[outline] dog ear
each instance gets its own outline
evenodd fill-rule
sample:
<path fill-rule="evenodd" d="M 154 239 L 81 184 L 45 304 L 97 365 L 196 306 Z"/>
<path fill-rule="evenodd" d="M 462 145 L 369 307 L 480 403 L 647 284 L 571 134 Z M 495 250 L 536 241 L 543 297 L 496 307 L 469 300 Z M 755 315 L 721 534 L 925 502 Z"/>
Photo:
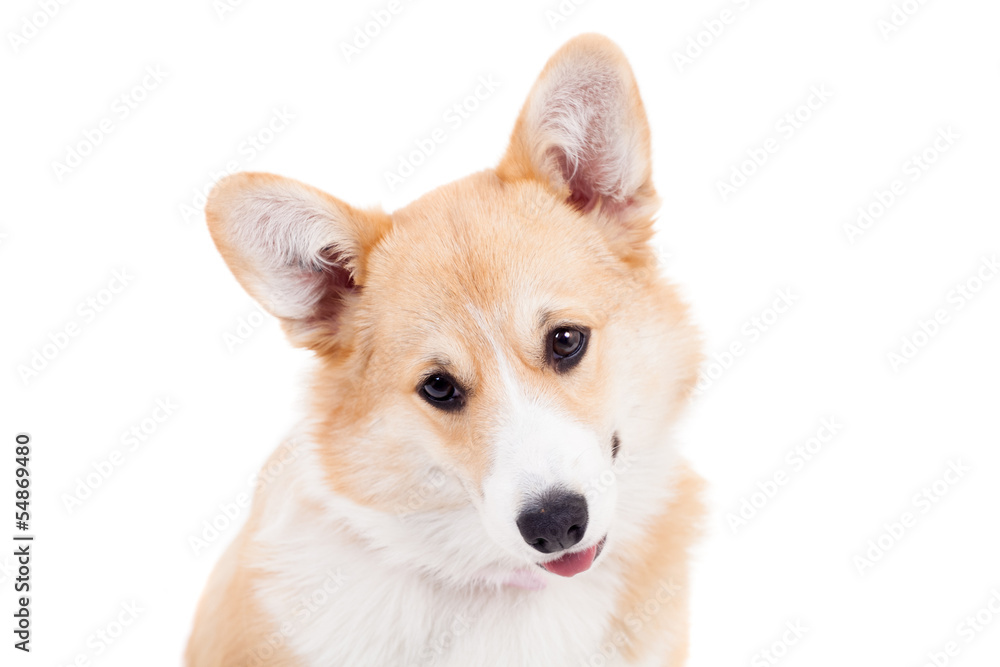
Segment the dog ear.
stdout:
<path fill-rule="evenodd" d="M 296 181 L 264 173 L 239 173 L 223 179 L 211 192 L 206 207 L 206 215 L 213 240 L 238 281 L 266 310 L 280 319 L 291 342 L 318 350 L 332 344 L 344 309 L 363 283 L 365 258 L 391 224 L 389 216 L 379 211 L 359 211 L 321 191 Z"/>
<path fill-rule="evenodd" d="M 633 245 L 643 244 L 651 234 L 652 219 L 658 200 L 651 178 L 649 127 L 633 73 L 622 51 L 610 40 L 600 35 L 590 34 L 573 38 L 550 59 L 531 91 L 516 123 L 508 150 L 496 172 L 506 181 L 530 178 L 543 182 L 556 194 L 584 213 L 593 213 L 609 223 L 613 232 L 624 236 Z"/>

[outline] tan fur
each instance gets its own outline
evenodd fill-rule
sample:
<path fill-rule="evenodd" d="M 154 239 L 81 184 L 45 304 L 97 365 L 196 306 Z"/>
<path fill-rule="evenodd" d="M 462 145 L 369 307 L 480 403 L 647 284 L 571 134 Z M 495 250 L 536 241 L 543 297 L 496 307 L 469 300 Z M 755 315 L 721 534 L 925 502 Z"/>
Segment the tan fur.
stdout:
<path fill-rule="evenodd" d="M 684 465 L 676 482 L 676 496 L 649 528 L 648 537 L 619 551 L 625 564 L 626 584 L 617 605 L 613 624 L 605 640 L 611 642 L 624 638 L 623 654 L 629 659 L 638 660 L 648 646 L 667 633 L 674 641 L 663 663 L 663 667 L 678 667 L 686 663 L 688 643 L 688 606 L 690 585 L 688 560 L 690 547 L 699 536 L 704 510 L 700 497 L 704 481 Z M 643 614 L 644 623 L 637 629 L 625 621 L 629 613 Z M 668 600 L 660 604 L 657 594 L 665 584 L 672 592 Z"/>
<path fill-rule="evenodd" d="M 324 366 L 316 378 L 315 406 L 323 416 L 317 435 L 333 445 L 325 454 L 335 488 L 362 503 L 390 510 L 398 498 L 374 496 L 377 486 L 371 477 L 384 474 L 377 461 L 404 476 L 420 473 L 397 452 L 365 451 L 337 444 L 352 442 L 346 430 L 366 427 L 366 416 L 376 409 L 386 411 L 386 400 L 403 400 L 420 408 L 422 426 L 441 434 L 450 451 L 444 452 L 478 484 L 487 464 L 484 447 L 477 446 L 477 434 L 484 432 L 495 412 L 498 389 L 497 371 L 491 358 L 491 341 L 472 339 L 467 346 L 454 346 L 449 356 L 455 372 L 480 399 L 463 420 L 444 420 L 416 396 L 411 382 L 428 364 L 426 358 L 458 331 L 474 332 L 482 328 L 483 317 L 511 359 L 519 360 L 524 371 L 518 377 L 542 395 L 571 387 L 569 406 L 585 419 L 599 397 L 601 368 L 597 365 L 567 379 L 539 371 L 537 340 L 542 329 L 526 299 L 537 283 L 544 283 L 549 291 L 571 295 L 579 302 L 579 286 L 589 284 L 595 297 L 585 307 L 558 314 L 592 328 L 596 355 L 606 316 L 631 279 L 597 231 L 584 228 L 574 231 L 587 243 L 581 248 L 567 248 L 563 261 L 554 266 L 546 249 L 563 245 L 559 225 L 538 225 L 529 205 L 549 196 L 532 181 L 508 185 L 487 171 L 433 192 L 393 216 L 394 232 L 375 251 L 365 291 L 371 299 L 351 317 L 352 337 L 361 342 L 351 350 L 355 359 L 345 359 L 341 350 L 321 356 Z M 550 209 L 547 219 L 576 226 L 577 215 L 567 206 Z M 418 338 L 402 351 L 392 340 L 399 332 L 416 330 Z M 523 216 L 510 216 L 512 198 L 526 203 Z M 470 208 L 477 222 L 443 212 Z M 442 299 L 440 284 L 455 286 L 453 299 Z M 346 403 L 335 398 L 349 393 L 361 399 Z M 386 386 L 396 386 L 398 393 L 387 396 Z M 465 301 L 469 293 L 475 296 L 472 305 Z M 398 276 L 415 276 L 402 282 Z"/>

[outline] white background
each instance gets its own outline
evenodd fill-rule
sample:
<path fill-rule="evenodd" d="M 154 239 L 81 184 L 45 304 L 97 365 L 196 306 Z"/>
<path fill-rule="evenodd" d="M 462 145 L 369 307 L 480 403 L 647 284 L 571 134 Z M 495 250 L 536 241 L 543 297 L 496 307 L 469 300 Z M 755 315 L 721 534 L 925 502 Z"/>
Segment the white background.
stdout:
<path fill-rule="evenodd" d="M 272 171 L 317 185 L 354 204 L 397 208 L 434 187 L 497 162 L 527 91 L 549 55 L 574 34 L 598 30 L 618 41 L 634 66 L 653 130 L 655 180 L 664 200 L 657 227 L 666 270 L 691 303 L 717 376 L 693 404 L 680 434 L 686 454 L 709 481 L 707 535 L 695 554 L 691 666 L 768 665 L 759 652 L 781 640 L 788 621 L 808 628 L 779 665 L 922 665 L 954 639 L 960 651 L 947 664 L 976 667 L 1000 662 L 1000 614 L 968 643 L 959 625 L 1000 593 L 1000 454 L 998 450 L 1000 278 L 976 283 L 982 261 L 1000 253 L 997 195 L 1000 100 L 1000 4 L 983 0 L 905 2 L 912 15 L 886 35 L 892 0 L 655 3 L 590 0 L 553 22 L 558 3 L 409 2 L 351 63 L 340 48 L 385 3 L 246 2 L 221 15 L 211 0 L 162 3 L 70 2 L 16 48 L 12 41 L 41 10 L 34 1 L 4 3 L 0 57 L 3 133 L 0 265 L 2 336 L 3 541 L 12 533 L 13 436 L 21 430 L 33 435 L 33 649 L 29 657 L 11 649 L 12 557 L 1 555 L 3 664 L 66 665 L 81 655 L 99 665 L 178 665 L 199 591 L 235 526 L 195 556 L 188 539 L 250 487 L 247 480 L 295 420 L 308 353 L 292 349 L 269 318 L 233 347 L 225 342 L 255 310 L 217 255 L 207 233 L 194 195 L 233 159 L 239 169 Z M 394 192 L 383 176 L 438 126 L 449 138 Z M 852 243 L 845 228 L 897 178 L 906 190 Z M 831 416 L 844 427 L 799 471 L 785 459 Z M 726 518 L 778 471 L 789 477 L 737 532 Z M 457 129 L 442 118 L 489 74 L 501 84 Z M 771 137 L 779 148 L 724 202 L 718 187 Z M 113 130 L 61 180 L 54 167 L 107 117 Z M 71 512 L 63 501 L 117 449 L 122 464 Z M 917 519 L 871 568 L 856 562 L 905 511 Z M 143 608 L 135 622 L 99 656 L 94 637 L 131 601 Z M 150 417 L 159 398 L 179 407 L 132 452 L 121 435 Z M 890 358 L 940 308 L 948 320 L 896 369 Z M 913 497 L 945 474 L 953 461 L 969 470 L 924 512 Z M 958 136 L 915 181 L 906 170 L 944 127 Z M 276 108 L 295 115 L 251 160 L 246 140 L 266 127 Z M 745 333 L 779 295 L 790 290 L 795 303 L 754 340 Z M 148 66 L 166 74 L 123 119 L 117 98 L 142 85 Z M 123 268 L 132 279 L 94 318 L 83 309 Z M 22 369 L 72 322 L 81 328 L 27 380 Z M 814 110 L 800 109 L 815 86 L 833 94 Z M 804 120 L 790 138 L 777 125 L 796 109 Z M 706 44 L 690 63 L 677 64 L 690 39 Z M 980 289 L 958 309 L 956 286 Z M 743 342 L 743 353 L 729 362 L 721 352 Z M 729 24 L 712 23 L 726 9 Z"/>

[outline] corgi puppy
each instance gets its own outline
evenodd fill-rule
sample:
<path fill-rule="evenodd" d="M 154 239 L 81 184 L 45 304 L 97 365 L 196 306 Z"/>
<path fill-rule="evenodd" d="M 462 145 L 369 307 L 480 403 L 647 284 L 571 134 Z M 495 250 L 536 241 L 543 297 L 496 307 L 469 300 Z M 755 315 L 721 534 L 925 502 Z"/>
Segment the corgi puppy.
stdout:
<path fill-rule="evenodd" d="M 309 185 L 270 174 L 240 172 L 217 184 L 206 206 L 208 224 L 219 251 L 243 287 L 280 321 L 291 343 L 313 350 L 315 361 L 306 416 L 264 468 L 248 521 L 215 568 L 200 603 L 185 657 L 190 667 L 243 666 L 670 666 L 683 665 L 687 655 L 688 550 L 699 531 L 701 481 L 678 455 L 670 432 L 697 381 L 700 339 L 674 289 L 660 275 L 650 242 L 658 200 L 651 177 L 649 128 L 636 81 L 621 50 L 604 36 L 584 35 L 571 40 L 552 57 L 527 97 L 500 165 L 443 186 L 394 213 L 357 209 Z"/>

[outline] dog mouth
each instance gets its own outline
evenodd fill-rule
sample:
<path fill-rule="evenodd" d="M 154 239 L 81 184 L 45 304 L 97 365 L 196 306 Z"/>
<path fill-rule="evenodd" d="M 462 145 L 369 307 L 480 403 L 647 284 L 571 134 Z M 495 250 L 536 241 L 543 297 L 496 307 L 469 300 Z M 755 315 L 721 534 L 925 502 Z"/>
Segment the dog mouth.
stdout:
<path fill-rule="evenodd" d="M 555 560 L 544 563 L 537 564 L 548 572 L 565 577 L 571 577 L 589 569 L 601 552 L 605 544 L 607 538 L 606 534 L 598 543 L 588 548 L 574 552 L 567 553 Z"/>

